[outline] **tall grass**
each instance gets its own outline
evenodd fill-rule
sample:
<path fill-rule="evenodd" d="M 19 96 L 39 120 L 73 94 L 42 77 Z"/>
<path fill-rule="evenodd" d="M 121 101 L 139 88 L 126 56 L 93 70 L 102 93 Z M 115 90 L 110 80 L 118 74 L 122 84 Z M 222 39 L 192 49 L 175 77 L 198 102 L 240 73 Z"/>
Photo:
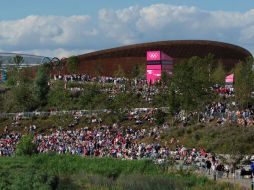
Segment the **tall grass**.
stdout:
<path fill-rule="evenodd" d="M 70 190 L 81 189 L 110 190 L 112 189 L 121 190 L 125 189 L 134 190 L 143 190 L 170 189 L 174 190 L 181 189 L 205 189 L 212 190 L 216 189 L 220 190 L 229 189 L 234 189 L 230 184 L 216 184 L 204 177 L 197 177 L 189 173 L 171 173 L 165 172 L 148 160 L 134 161 L 130 161 L 107 158 L 85 158 L 78 156 L 47 154 L 41 154 L 28 157 L 23 156 L 17 157 L 0 157 L 0 189 L 72 189 Z"/>

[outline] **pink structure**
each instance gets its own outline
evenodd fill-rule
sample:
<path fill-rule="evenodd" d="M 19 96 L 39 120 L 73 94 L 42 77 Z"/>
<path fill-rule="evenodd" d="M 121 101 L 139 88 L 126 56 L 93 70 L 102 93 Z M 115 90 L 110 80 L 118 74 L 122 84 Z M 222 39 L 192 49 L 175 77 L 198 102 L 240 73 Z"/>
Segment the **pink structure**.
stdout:
<path fill-rule="evenodd" d="M 169 75 L 172 75 L 173 71 L 173 58 L 169 56 L 161 51 L 147 51 L 147 68 L 146 66 L 147 72 L 146 76 L 148 84 L 153 84 L 157 81 L 161 80 L 161 76 L 163 72 L 165 72 Z"/>
<path fill-rule="evenodd" d="M 160 61 L 161 59 L 161 52 L 159 51 L 148 51 L 147 54 L 147 61 Z"/>
<path fill-rule="evenodd" d="M 229 74 L 231 75 L 226 76 L 225 81 L 227 83 L 234 83 L 234 74 Z"/>

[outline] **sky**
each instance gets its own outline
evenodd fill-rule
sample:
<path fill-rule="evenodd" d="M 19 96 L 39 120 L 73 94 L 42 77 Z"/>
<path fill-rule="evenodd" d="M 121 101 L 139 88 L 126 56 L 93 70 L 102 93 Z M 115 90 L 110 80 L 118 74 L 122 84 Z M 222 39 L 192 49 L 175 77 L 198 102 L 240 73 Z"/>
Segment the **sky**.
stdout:
<path fill-rule="evenodd" d="M 85 53 L 98 50 L 116 47 L 124 45 L 146 42 L 165 40 L 195 39 L 220 41 L 242 46 L 254 54 L 254 0 L 159 0 L 131 0 L 127 1 L 115 0 L 13 0 L 0 0 L 1 5 L 0 10 L 0 52 L 9 52 L 24 53 L 61 58 Z"/>

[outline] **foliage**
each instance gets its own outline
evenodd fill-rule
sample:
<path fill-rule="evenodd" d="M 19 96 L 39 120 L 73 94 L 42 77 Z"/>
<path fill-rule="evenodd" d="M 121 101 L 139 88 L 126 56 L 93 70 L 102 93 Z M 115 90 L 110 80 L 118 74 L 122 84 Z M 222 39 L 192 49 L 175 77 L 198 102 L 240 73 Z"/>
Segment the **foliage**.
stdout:
<path fill-rule="evenodd" d="M 56 57 L 55 57 L 51 60 L 50 64 L 52 68 L 54 71 L 55 72 L 59 74 L 57 75 L 60 75 L 62 70 L 63 70 L 64 65 L 63 61 L 60 60 Z M 69 67 L 71 65 L 71 66 L 70 68 L 73 69 L 73 72 L 76 72 L 77 69 L 76 68 L 77 66 L 75 64 L 77 63 L 72 63 L 75 65 L 73 65 L 69 64 L 68 66 L 67 64 L 67 70 L 69 70 Z M 68 59 L 67 62 L 68 63 Z M 75 62 L 75 60 L 73 61 Z"/>
<path fill-rule="evenodd" d="M 77 72 L 78 68 L 78 65 L 79 61 L 77 56 L 72 56 L 68 58 L 67 61 L 67 69 L 69 73 L 73 73 Z"/>
<path fill-rule="evenodd" d="M 49 82 L 49 78 L 44 67 L 39 67 L 38 72 L 37 70 L 36 76 L 34 82 L 34 88 L 35 98 L 40 106 L 47 104 L 47 96 L 49 91 L 49 87 L 48 82 Z"/>
<path fill-rule="evenodd" d="M 18 69 L 23 62 L 24 62 L 24 58 L 20 55 L 16 55 L 15 58 L 14 56 L 12 61 L 16 64 L 16 66 Z"/>
<path fill-rule="evenodd" d="M 83 92 L 82 93 L 80 97 L 80 101 L 79 102 L 82 108 L 85 109 L 94 110 L 92 109 L 100 108 L 100 105 L 104 106 L 103 105 L 106 100 L 106 98 L 104 94 L 100 91 L 100 87 L 95 84 L 91 84 L 93 85 L 87 86 L 85 87 Z"/>
<path fill-rule="evenodd" d="M 12 168 L 8 170 L 1 170 L 0 173 L 0 189 L 6 190 L 17 189 L 23 190 L 32 189 L 45 189 L 43 190 L 50 189 L 56 189 L 58 182 L 58 178 L 57 176 L 46 171 L 39 171 L 34 168 L 25 168 L 25 169 L 18 165 L 16 170 L 12 169 Z M 12 165 L 12 167 L 15 166 L 16 165 Z"/>
<path fill-rule="evenodd" d="M 254 148 L 252 145 L 254 134 L 254 130 L 252 127 L 248 128 L 244 128 L 235 126 L 226 126 L 222 127 L 209 125 L 206 126 L 202 125 L 192 125 L 194 126 L 189 126 L 185 129 L 186 128 L 180 128 L 176 127 L 172 128 L 166 133 L 163 135 L 163 139 L 167 140 L 173 137 L 175 137 L 183 144 L 188 147 L 203 147 L 209 152 L 213 151 L 218 154 L 232 154 L 233 152 L 239 154 L 254 154 Z"/>
<path fill-rule="evenodd" d="M 210 66 L 213 61 L 213 57 L 209 54 L 206 58 L 193 57 L 178 64 L 174 68 L 174 74 L 172 79 L 178 94 L 177 94 L 182 109 L 188 111 L 192 111 L 197 110 L 205 104 L 210 101 L 212 101 L 212 92 L 210 88 L 212 85 L 211 81 L 209 80 L 209 76 Z"/>
<path fill-rule="evenodd" d="M 122 67 L 120 63 L 118 66 L 118 69 L 117 70 L 114 74 L 114 76 L 117 77 L 125 77 L 126 75 L 123 68 Z"/>
<path fill-rule="evenodd" d="M 156 94 L 153 98 L 153 102 L 152 102 L 155 108 L 156 107 L 165 107 L 169 106 L 169 101 L 170 97 L 168 92 L 165 90 L 163 91 L 160 92 L 162 93 Z"/>
<path fill-rule="evenodd" d="M 23 136 L 18 144 L 16 148 L 16 154 L 19 156 L 26 156 L 26 155 L 30 156 L 36 153 L 36 145 L 32 142 L 33 140 L 33 135 L 25 135 L 27 136 Z"/>
<path fill-rule="evenodd" d="M 254 74 L 252 66 L 253 62 L 253 60 L 251 57 L 244 62 L 242 62 L 238 64 L 237 65 L 234 72 L 235 72 L 235 86 L 234 84 L 235 92 L 235 96 L 238 103 L 239 101 L 240 106 L 245 107 L 248 105 L 251 100 L 251 92 L 253 92 L 254 90 Z"/>
<path fill-rule="evenodd" d="M 99 76 L 102 75 L 103 72 L 103 68 L 101 63 L 97 62 L 96 61 L 94 72 L 95 76 Z"/>
<path fill-rule="evenodd" d="M 172 82 L 169 87 L 169 97 L 168 95 L 169 99 L 168 101 L 169 105 L 169 113 L 172 118 L 175 115 L 179 109 L 180 105 L 179 104 L 179 98 L 177 96 L 177 92 L 176 92 L 177 90 L 175 84 Z"/>
<path fill-rule="evenodd" d="M 64 83 L 62 82 L 58 82 L 60 83 L 55 83 L 52 87 L 48 95 L 48 105 L 46 105 L 50 108 L 53 108 L 59 110 L 64 110 L 68 109 L 69 105 L 71 102 L 71 95 L 69 91 L 64 89 Z"/>
<path fill-rule="evenodd" d="M 119 93 L 118 95 L 110 99 L 107 103 L 107 108 L 112 110 L 117 111 L 120 109 L 128 109 L 133 108 L 136 104 L 138 99 L 135 94 L 131 93 Z"/>
<path fill-rule="evenodd" d="M 163 85 L 167 85 L 169 81 L 169 76 L 164 70 L 161 75 L 161 82 Z"/>
<path fill-rule="evenodd" d="M 140 77 L 141 72 L 140 69 L 140 65 L 138 64 L 134 64 L 131 71 L 131 78 L 136 78 Z"/>
<path fill-rule="evenodd" d="M 132 78 L 134 78 L 138 77 L 139 73 L 139 68 L 137 64 L 135 64 L 132 69 L 131 74 L 132 74 Z"/>
<path fill-rule="evenodd" d="M 34 100 L 32 85 L 27 83 L 20 83 L 19 85 L 7 92 L 6 91 L 6 95 L 4 99 L 4 111 L 10 112 L 28 111 L 32 111 L 35 109 L 36 105 L 35 98 Z"/>
<path fill-rule="evenodd" d="M 161 124 L 165 123 L 166 117 L 167 114 L 161 110 L 159 109 L 158 109 L 155 115 L 156 123 L 158 125 L 163 125 Z"/>
<path fill-rule="evenodd" d="M 233 186 L 225 183 L 221 184 L 217 184 L 204 177 L 197 177 L 191 174 L 178 173 L 174 174 L 163 172 L 150 161 L 143 160 L 141 161 L 124 161 L 115 159 L 103 158 L 84 158 L 77 156 L 71 156 L 65 155 L 61 156 L 44 154 L 28 157 L 0 158 L 1 171 L 0 172 L 0 185 L 1 189 L 49 189 L 53 190 L 58 189 L 117 189 L 121 190 L 124 189 L 144 189 L 148 190 L 165 189 L 170 189 L 174 190 L 179 189 L 189 189 L 193 190 L 206 189 L 210 190 L 217 189 L 234 189 Z"/>
<path fill-rule="evenodd" d="M 224 85 L 225 81 L 226 73 L 224 69 L 223 63 L 221 62 L 219 62 L 217 67 L 216 67 L 212 73 L 211 78 L 213 83 L 215 84 Z"/>
<path fill-rule="evenodd" d="M 13 68 L 7 67 L 7 80 L 6 82 L 8 86 L 13 86 L 17 84 L 17 72 L 18 74 L 17 69 Z"/>

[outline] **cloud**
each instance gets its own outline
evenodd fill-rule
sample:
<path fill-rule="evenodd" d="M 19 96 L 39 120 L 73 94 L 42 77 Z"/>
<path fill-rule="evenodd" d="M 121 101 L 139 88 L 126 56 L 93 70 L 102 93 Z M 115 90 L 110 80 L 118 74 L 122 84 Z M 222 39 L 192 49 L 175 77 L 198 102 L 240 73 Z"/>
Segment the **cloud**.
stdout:
<path fill-rule="evenodd" d="M 76 15 L 67 17 L 63 16 L 40 16 L 32 15 L 18 20 L 4 21 L 0 21 L 0 42 L 2 51 L 31 53 L 49 56 L 54 56 L 63 57 L 80 54 L 96 50 L 114 47 L 128 44 L 164 40 L 194 39 L 216 40 L 236 44 L 244 47 L 254 53 L 254 9 L 242 13 L 238 12 L 212 11 L 201 10 L 195 7 L 181 6 L 175 6 L 168 4 L 154 4 L 146 7 L 136 6 L 132 6 L 127 8 L 116 10 L 103 9 L 99 11 L 97 17 L 91 17 L 88 15 Z"/>

